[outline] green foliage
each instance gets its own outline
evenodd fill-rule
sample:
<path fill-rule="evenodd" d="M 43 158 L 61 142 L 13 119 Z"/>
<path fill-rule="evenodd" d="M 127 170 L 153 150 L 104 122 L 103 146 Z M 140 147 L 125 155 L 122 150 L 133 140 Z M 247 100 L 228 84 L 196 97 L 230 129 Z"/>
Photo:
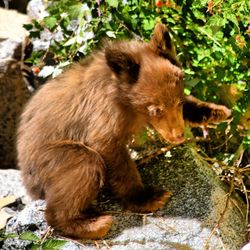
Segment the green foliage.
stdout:
<path fill-rule="evenodd" d="M 32 242 L 26 247 L 26 249 L 37 250 L 58 250 L 62 248 L 66 243 L 66 241 L 65 240 L 61 240 L 48 238 L 40 239 L 37 235 L 30 231 L 23 232 L 23 233 L 19 235 L 17 234 L 12 233 L 10 234 L 6 234 L 2 229 L 0 232 L 0 242 L 5 240 L 9 238 L 17 238 L 21 240 L 24 240 Z"/>
<path fill-rule="evenodd" d="M 246 130 L 250 126 L 245 124 L 239 126 L 242 118 L 250 104 L 250 73 L 249 69 L 250 47 L 250 14 L 250 2 L 246 0 L 230 0 L 226 1 L 220 0 L 182 0 L 171 0 L 163 1 L 158 8 L 154 0 L 128 0 L 118 1 L 114 0 L 98 1 L 63 0 L 49 1 L 48 8 L 49 16 L 40 21 L 33 21 L 32 25 L 25 26 L 30 32 L 31 38 L 38 38 L 42 30 L 48 30 L 54 33 L 62 31 L 62 40 L 52 39 L 47 52 L 35 52 L 30 60 L 41 68 L 44 64 L 45 55 L 51 52 L 54 56 L 55 69 L 56 75 L 66 65 L 90 53 L 94 47 L 99 46 L 105 37 L 109 39 L 117 39 L 132 38 L 148 40 L 152 34 L 153 27 L 158 22 L 167 23 L 169 30 L 177 48 L 177 52 L 185 72 L 185 94 L 193 93 L 198 98 L 215 102 L 222 102 L 233 109 L 234 119 L 230 127 L 230 131 L 237 139 L 237 143 L 241 143 L 244 137 L 244 145 L 249 145 L 249 135 L 246 136 Z M 224 126 L 223 131 L 228 127 Z"/>
<path fill-rule="evenodd" d="M 38 236 L 33 233 L 29 231 L 22 233 L 19 237 L 21 240 L 25 240 L 37 242 L 40 240 Z"/>
<path fill-rule="evenodd" d="M 19 234 L 19 239 L 24 240 L 30 241 L 31 242 L 28 247 L 28 249 L 37 250 L 41 250 L 39 249 L 46 250 L 58 250 L 62 248 L 66 243 L 66 241 L 62 240 L 47 238 L 41 239 L 36 235 L 32 232 L 28 231 L 27 232 L 23 232 L 20 236 Z"/>
<path fill-rule="evenodd" d="M 10 234 L 5 233 L 5 232 L 2 228 L 0 231 L 0 243 L 6 239 L 9 238 L 13 238 L 17 237 L 17 234 L 13 233 L 8 233 Z"/>

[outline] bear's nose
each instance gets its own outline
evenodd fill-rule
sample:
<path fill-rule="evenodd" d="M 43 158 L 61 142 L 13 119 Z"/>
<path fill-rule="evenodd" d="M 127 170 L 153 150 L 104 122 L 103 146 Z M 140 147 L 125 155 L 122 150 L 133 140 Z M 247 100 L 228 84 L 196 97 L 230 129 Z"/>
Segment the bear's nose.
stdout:
<path fill-rule="evenodd" d="M 185 141 L 184 134 L 184 132 L 182 131 L 178 131 L 174 129 L 173 131 L 172 129 L 172 143 L 177 144 L 181 143 Z"/>
<path fill-rule="evenodd" d="M 184 131 L 181 129 L 173 129 L 172 128 L 171 133 L 174 138 L 179 138 L 177 139 L 182 138 L 184 137 Z"/>
<path fill-rule="evenodd" d="M 180 139 L 184 137 L 184 132 L 183 132 L 175 137 L 178 139 Z"/>

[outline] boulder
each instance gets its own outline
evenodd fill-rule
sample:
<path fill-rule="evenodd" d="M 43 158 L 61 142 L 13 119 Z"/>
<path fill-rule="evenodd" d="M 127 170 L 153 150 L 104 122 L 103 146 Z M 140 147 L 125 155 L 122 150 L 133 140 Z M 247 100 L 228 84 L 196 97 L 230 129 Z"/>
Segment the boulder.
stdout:
<path fill-rule="evenodd" d="M 229 189 L 227 185 L 220 181 L 208 164 L 197 154 L 195 148 L 190 146 L 180 146 L 172 149 L 164 155 L 154 158 L 145 164 L 139 167 L 144 183 L 161 187 L 171 191 L 173 196 L 160 212 L 145 214 L 141 214 L 124 211 L 118 201 L 111 195 L 107 192 L 101 193 L 97 202 L 103 211 L 105 211 L 113 216 L 115 222 L 110 232 L 104 240 L 96 241 L 84 241 L 78 244 L 74 241 L 70 241 L 60 249 L 66 250 L 95 249 L 129 250 L 162 249 L 168 250 L 173 249 L 191 249 L 195 250 L 206 249 L 228 249 L 233 250 L 239 249 L 246 241 L 245 235 L 246 231 L 245 217 L 246 207 L 242 200 L 235 194 L 231 195 L 226 206 Z M 33 201 L 7 222 L 6 232 L 16 232 L 20 233 L 33 227 L 35 233 L 39 236 L 43 233 L 46 227 L 43 215 L 44 213 L 45 201 Z M 16 238 L 3 241 L 2 249 L 23 249 L 29 242 Z"/>
<path fill-rule="evenodd" d="M 30 95 L 26 84 L 22 74 L 21 67 L 18 61 L 10 59 L 11 60 L 0 60 L 0 169 L 12 168 L 16 168 L 16 161 L 15 138 L 18 118 L 22 110 L 24 104 L 28 99 Z"/>
<path fill-rule="evenodd" d="M 22 182 L 20 175 L 20 171 L 19 170 L 11 169 L 5 170 L 7 169 L 0 169 L 0 184 L 1 182 L 0 189 L 0 199 L 4 197 L 10 196 L 14 196 L 17 198 L 21 199 L 22 203 L 27 204 L 31 202 L 31 200 L 27 194 Z"/>
<path fill-rule="evenodd" d="M 1 8 L 0 9 L 0 40 L 5 39 L 9 39 L 22 42 L 27 35 L 28 35 L 28 33 L 23 27 L 23 25 L 29 23 L 30 19 L 27 15 L 16 12 L 18 11 L 12 10 L 8 10 Z"/>
<path fill-rule="evenodd" d="M 22 25 L 29 22 L 29 18 L 25 15 L 15 12 L 17 11 L 7 10 L 0 8 L 0 169 L 12 168 L 16 168 L 15 137 L 18 118 L 24 104 L 28 99 L 30 95 L 27 82 L 23 76 L 22 65 L 25 38 L 27 34 Z"/>

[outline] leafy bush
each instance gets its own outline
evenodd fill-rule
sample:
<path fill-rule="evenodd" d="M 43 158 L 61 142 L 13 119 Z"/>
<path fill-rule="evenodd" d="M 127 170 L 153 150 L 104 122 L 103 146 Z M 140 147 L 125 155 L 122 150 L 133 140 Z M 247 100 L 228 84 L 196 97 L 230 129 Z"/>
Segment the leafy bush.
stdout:
<path fill-rule="evenodd" d="M 233 120 L 229 125 L 225 123 L 220 125 L 214 136 L 221 135 L 223 140 L 227 140 L 227 148 L 220 147 L 224 153 L 226 149 L 230 155 L 229 163 L 231 164 L 236 161 L 238 156 L 233 157 L 235 152 L 240 149 L 244 151 L 249 150 L 250 141 L 249 122 L 250 110 L 249 106 L 250 102 L 250 84 L 249 80 L 250 76 L 249 65 L 250 52 L 249 48 L 250 22 L 249 16 L 250 4 L 249 0 L 230 0 L 226 1 L 220 0 L 170 0 L 164 1 L 144 0 L 126 0 L 120 1 L 116 0 L 96 1 L 64 0 L 48 1 L 48 15 L 40 21 L 35 20 L 32 25 L 25 25 L 30 32 L 30 36 L 34 39 L 40 36 L 41 32 L 48 29 L 53 35 L 61 31 L 61 37 L 58 41 L 52 37 L 48 51 L 35 51 L 29 61 L 41 68 L 45 65 L 47 55 L 53 56 L 51 73 L 57 74 L 66 65 L 90 53 L 93 49 L 101 44 L 103 38 L 114 39 L 134 38 L 149 40 L 154 26 L 158 22 L 167 23 L 168 27 L 177 47 L 177 51 L 185 72 L 186 94 L 192 94 L 201 99 L 225 104 L 233 109 Z M 218 153 L 218 149 L 212 153 Z"/>

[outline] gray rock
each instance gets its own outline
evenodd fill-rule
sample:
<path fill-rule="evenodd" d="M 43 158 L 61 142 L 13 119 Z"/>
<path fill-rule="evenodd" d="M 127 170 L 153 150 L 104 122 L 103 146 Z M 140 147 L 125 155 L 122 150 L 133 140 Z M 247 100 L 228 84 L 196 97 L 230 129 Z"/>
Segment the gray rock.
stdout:
<path fill-rule="evenodd" d="M 245 212 L 245 206 L 236 194 L 231 197 L 226 211 L 218 229 L 211 235 L 212 231 L 224 210 L 228 191 L 228 187 L 221 182 L 215 175 L 206 162 L 203 161 L 193 148 L 180 146 L 171 151 L 172 157 L 166 157 L 162 156 L 152 160 L 143 166 L 139 167 L 144 183 L 163 187 L 173 192 L 173 196 L 163 209 L 153 214 L 138 214 L 123 210 L 119 203 L 109 194 L 101 195 L 98 202 L 103 211 L 112 214 L 115 222 L 110 232 L 104 240 L 96 241 L 85 241 L 78 244 L 72 241 L 66 244 L 62 249 L 67 250 L 93 249 L 132 250 L 147 250 L 156 249 L 160 250 L 185 249 L 195 250 L 208 249 L 214 249 L 218 250 L 223 249 L 233 250 L 239 249 L 246 242 L 245 235 L 246 230 L 244 214 Z M 46 224 L 43 220 L 43 212 L 40 208 L 45 206 L 42 201 L 36 201 L 28 205 L 8 222 L 7 227 L 7 232 L 21 232 L 31 224 L 40 229 L 34 231 L 37 235 L 41 235 L 41 231 L 45 230 Z M 15 239 L 11 244 L 12 248 L 16 243 L 16 250 L 20 246 L 24 246 L 24 241 Z M 4 241 L 4 249 L 8 249 L 10 242 Z M 36 216 L 37 220 L 33 220 Z"/>
<path fill-rule="evenodd" d="M 21 14 L 14 10 L 8 10 L 1 8 L 0 9 L 0 36 L 1 40 L 4 39 L 10 39 L 16 41 L 23 41 L 24 39 L 28 34 L 28 33 L 23 27 L 24 24 L 30 23 L 30 19 L 27 15 Z"/>
<path fill-rule="evenodd" d="M 21 60 L 22 48 L 22 43 L 21 39 L 17 40 L 16 40 L 7 39 L 0 42 L 0 59 L 1 61 L 7 59 L 12 59 Z"/>
<path fill-rule="evenodd" d="M 31 201 L 30 197 L 28 196 L 24 187 L 21 180 L 20 176 L 20 172 L 19 170 L 9 169 L 7 170 L 0 170 L 0 184 L 1 182 L 0 189 L 0 198 L 2 198 L 7 196 L 11 196 L 13 195 L 17 197 L 15 198 L 21 198 L 22 202 L 25 204 L 30 203 Z"/>
<path fill-rule="evenodd" d="M 12 59 L 8 59 L 4 60 L 0 60 L 0 169 L 16 168 L 16 158 L 15 141 L 15 137 L 18 119 L 24 105 L 28 99 L 30 95 L 27 85 L 22 74 L 21 67 L 19 61 Z"/>
<path fill-rule="evenodd" d="M 15 12 L 17 11 L 7 10 L 0 8 L 0 169 L 12 168 L 16 168 L 15 139 L 17 120 L 23 107 L 30 95 L 27 85 L 22 73 L 22 62 L 24 55 L 24 42 L 25 38 L 28 34 L 23 27 L 23 24 L 30 22 L 28 16 Z"/>
<path fill-rule="evenodd" d="M 16 233 L 21 234 L 22 232 L 31 231 L 35 231 L 35 234 L 39 237 L 41 237 L 44 232 L 46 231 L 47 225 L 45 221 L 44 220 L 44 216 L 42 210 L 46 209 L 45 208 L 45 202 L 40 200 L 31 203 L 24 208 L 18 215 L 14 217 L 7 223 L 6 228 L 6 233 Z M 16 249 L 14 250 L 21 249 L 19 250 L 24 249 L 31 243 L 29 241 L 25 240 L 20 240 L 16 238 L 8 238 L 4 243 L 1 249 L 5 250 Z"/>
<path fill-rule="evenodd" d="M 38 20 L 42 20 L 45 17 L 49 15 L 47 11 L 46 12 L 47 5 L 47 1 L 41 0 L 30 0 L 27 7 L 27 14 L 30 18 Z"/>

